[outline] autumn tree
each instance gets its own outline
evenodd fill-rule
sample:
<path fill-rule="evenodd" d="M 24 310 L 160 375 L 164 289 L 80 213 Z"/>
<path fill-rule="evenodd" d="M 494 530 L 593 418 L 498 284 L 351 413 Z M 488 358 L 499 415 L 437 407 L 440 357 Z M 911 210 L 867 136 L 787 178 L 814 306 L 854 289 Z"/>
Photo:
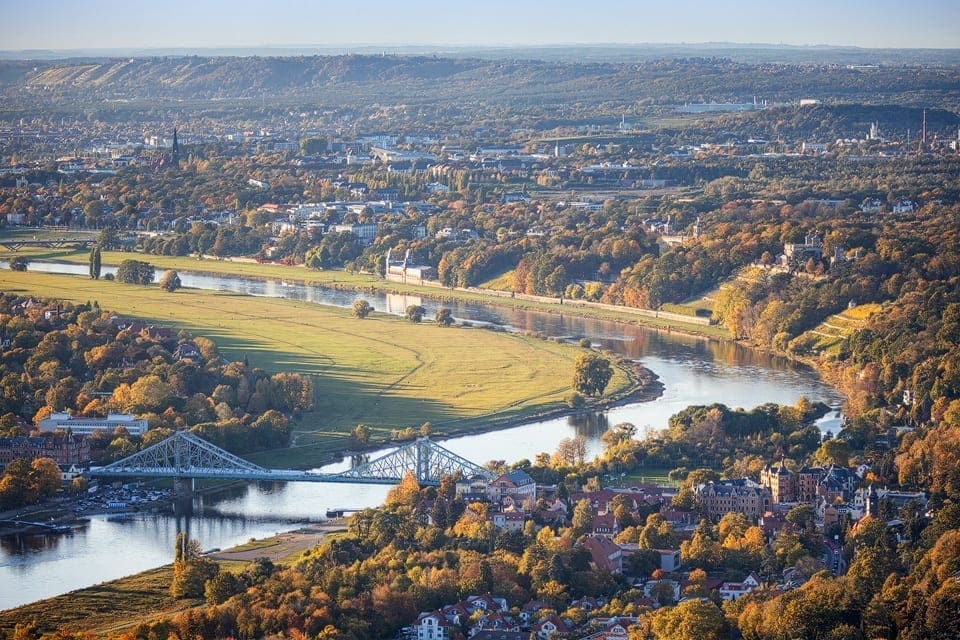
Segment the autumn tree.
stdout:
<path fill-rule="evenodd" d="M 683 640 L 695 638 L 699 640 L 725 640 L 728 636 L 725 619 L 722 611 L 712 601 L 695 598 L 681 602 L 677 606 L 658 610 L 652 616 L 650 627 L 656 640 Z"/>
<path fill-rule="evenodd" d="M 597 354 L 591 352 L 579 354 L 575 362 L 573 385 L 575 390 L 589 396 L 601 396 L 613 375 L 613 369 L 609 360 Z"/>
<path fill-rule="evenodd" d="M 187 538 L 185 533 L 181 532 L 177 535 L 176 542 L 175 557 L 173 565 L 173 577 L 170 588 L 171 595 L 176 598 L 195 598 L 204 596 L 205 583 L 217 575 L 219 568 L 217 563 L 203 556 L 199 541 Z"/>
<path fill-rule="evenodd" d="M 373 308 L 368 301 L 361 299 L 354 300 L 352 307 L 352 315 L 357 318 L 362 319 L 367 317 L 373 310 Z"/>
<path fill-rule="evenodd" d="M 44 457 L 34 459 L 31 463 L 30 475 L 31 481 L 36 487 L 36 490 L 40 497 L 44 497 L 53 495 L 59 491 L 61 486 L 61 474 L 59 466 L 53 459 Z"/>
<path fill-rule="evenodd" d="M 163 273 L 158 282 L 161 288 L 168 292 L 173 292 L 182 287 L 182 282 L 176 270 L 168 270 Z"/>

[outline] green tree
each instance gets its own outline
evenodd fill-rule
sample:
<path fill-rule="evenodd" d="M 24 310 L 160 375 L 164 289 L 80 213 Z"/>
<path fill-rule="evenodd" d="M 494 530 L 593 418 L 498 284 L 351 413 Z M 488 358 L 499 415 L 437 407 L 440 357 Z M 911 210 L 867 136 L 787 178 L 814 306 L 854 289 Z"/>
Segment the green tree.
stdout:
<path fill-rule="evenodd" d="M 367 317 L 373 310 L 373 307 L 364 299 L 356 299 L 352 306 L 352 313 L 354 317 L 362 319 Z"/>
<path fill-rule="evenodd" d="M 222 603 L 245 588 L 244 582 L 235 574 L 229 571 L 222 571 L 206 582 L 204 590 L 204 596 L 208 605 L 217 605 Z"/>
<path fill-rule="evenodd" d="M 182 282 L 176 270 L 167 270 L 160 278 L 158 282 L 161 288 L 168 292 L 173 292 L 182 287 Z"/>
<path fill-rule="evenodd" d="M 27 269 L 29 262 L 27 258 L 21 256 L 17 256 L 10 260 L 9 264 L 9 268 L 14 271 L 22 272 L 27 271 Z"/>
<path fill-rule="evenodd" d="M 101 275 L 102 265 L 101 250 L 99 246 L 94 246 L 91 250 L 89 257 L 89 270 L 90 278 L 93 279 L 98 280 Z"/>
<path fill-rule="evenodd" d="M 813 455 L 814 461 L 828 465 L 835 465 L 846 468 L 848 466 L 851 453 L 850 445 L 844 440 L 833 438 L 825 441 Z"/>
<path fill-rule="evenodd" d="M 127 259 L 122 261 L 118 267 L 115 278 L 117 281 L 128 284 L 142 284 L 144 285 L 152 283 L 155 276 L 154 267 L 148 263 L 131 259 Z"/>
<path fill-rule="evenodd" d="M 588 396 L 598 396 L 602 395 L 613 374 L 613 369 L 609 360 L 594 353 L 581 353 L 576 358 L 573 385 L 574 389 Z"/>

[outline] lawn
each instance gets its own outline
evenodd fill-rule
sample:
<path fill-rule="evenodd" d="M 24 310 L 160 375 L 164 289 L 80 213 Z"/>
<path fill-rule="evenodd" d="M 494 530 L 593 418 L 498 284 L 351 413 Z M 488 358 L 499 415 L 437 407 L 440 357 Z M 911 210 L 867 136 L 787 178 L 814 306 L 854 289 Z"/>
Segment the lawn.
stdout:
<path fill-rule="evenodd" d="M 431 322 L 415 324 L 401 318 L 375 313 L 363 320 L 352 317 L 349 310 L 289 300 L 185 289 L 169 294 L 154 286 L 136 286 L 82 277 L 26 272 L 0 271 L 0 290 L 82 302 L 97 301 L 102 308 L 129 317 L 174 327 L 213 339 L 227 359 L 248 359 L 251 365 L 270 371 L 292 371 L 314 375 L 315 410 L 294 425 L 294 447 L 282 453 L 284 465 L 308 465 L 328 459 L 330 452 L 347 448 L 346 434 L 359 423 L 370 426 L 375 440 L 387 439 L 393 429 L 415 427 L 429 421 L 437 432 L 446 433 L 485 426 L 492 420 L 504 421 L 563 407 L 565 396 L 569 393 L 577 347 L 546 340 L 476 328 L 440 327 Z M 607 391 L 619 391 L 629 383 L 619 368 Z"/>
<path fill-rule="evenodd" d="M 645 467 L 637 470 L 624 476 L 621 482 L 626 483 L 635 483 L 637 482 L 651 484 L 657 484 L 662 486 L 673 487 L 677 486 L 676 481 L 670 479 L 669 476 L 670 469 L 664 469 L 653 467 Z"/>

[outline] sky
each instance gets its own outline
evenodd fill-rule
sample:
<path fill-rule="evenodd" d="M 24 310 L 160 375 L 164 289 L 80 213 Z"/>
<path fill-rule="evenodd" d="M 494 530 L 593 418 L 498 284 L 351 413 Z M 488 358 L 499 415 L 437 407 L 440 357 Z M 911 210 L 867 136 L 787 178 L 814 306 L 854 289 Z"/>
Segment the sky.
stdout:
<path fill-rule="evenodd" d="M 61 0 L 0 0 L 0 50 L 55 49 L 59 50 L 245 47 L 274 47 L 383 45 L 514 46 L 520 45 L 587 44 L 699 43 L 714 42 L 852 46 L 872 48 L 960 48 L 960 0 L 674 0 L 336 0 Z"/>

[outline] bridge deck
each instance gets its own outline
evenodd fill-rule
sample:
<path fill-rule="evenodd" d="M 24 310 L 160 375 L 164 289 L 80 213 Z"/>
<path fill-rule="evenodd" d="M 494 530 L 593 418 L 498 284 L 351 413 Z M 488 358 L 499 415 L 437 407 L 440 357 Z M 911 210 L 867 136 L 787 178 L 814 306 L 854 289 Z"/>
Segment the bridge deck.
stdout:
<path fill-rule="evenodd" d="M 103 467 L 90 468 L 89 476 L 116 478 L 141 478 L 222 479 L 226 480 L 341 483 L 394 485 L 400 483 L 407 474 L 413 472 L 420 485 L 437 485 L 442 477 L 459 473 L 466 475 L 481 474 L 491 476 L 491 472 L 449 451 L 425 438 L 420 438 L 392 452 L 341 473 L 334 474 L 286 469 L 267 469 L 240 458 L 187 431 L 178 431 L 169 437 L 137 453 Z"/>

